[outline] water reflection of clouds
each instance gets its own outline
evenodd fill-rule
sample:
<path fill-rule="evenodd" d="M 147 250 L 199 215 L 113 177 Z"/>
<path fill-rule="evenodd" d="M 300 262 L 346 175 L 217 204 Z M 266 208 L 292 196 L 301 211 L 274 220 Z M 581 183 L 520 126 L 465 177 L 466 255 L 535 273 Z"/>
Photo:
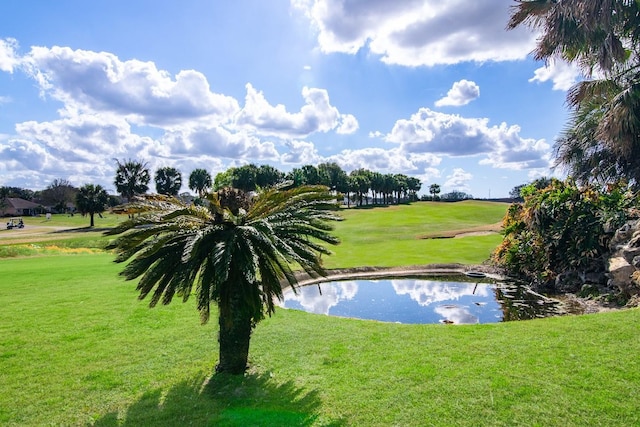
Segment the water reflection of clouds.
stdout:
<path fill-rule="evenodd" d="M 479 318 L 476 316 L 470 313 L 466 307 L 449 305 L 442 305 L 435 308 L 434 311 L 445 319 L 445 321 L 450 322 L 457 324 L 470 324 L 479 323 Z"/>
<path fill-rule="evenodd" d="M 485 285 L 478 285 L 474 283 L 457 283 L 421 280 L 411 280 L 404 279 L 400 280 L 390 280 L 395 291 L 399 295 L 408 295 L 421 306 L 427 306 L 436 302 L 456 300 L 460 299 L 461 297 L 474 295 L 483 298 L 489 296 L 489 287 Z"/>
<path fill-rule="evenodd" d="M 354 281 L 343 281 L 324 284 L 320 284 L 321 295 L 317 285 L 304 286 L 299 288 L 296 295 L 290 290 L 285 293 L 284 298 L 285 301 L 296 301 L 302 306 L 305 311 L 320 314 L 329 314 L 329 310 L 341 301 L 353 299 L 358 291 L 358 284 Z"/>

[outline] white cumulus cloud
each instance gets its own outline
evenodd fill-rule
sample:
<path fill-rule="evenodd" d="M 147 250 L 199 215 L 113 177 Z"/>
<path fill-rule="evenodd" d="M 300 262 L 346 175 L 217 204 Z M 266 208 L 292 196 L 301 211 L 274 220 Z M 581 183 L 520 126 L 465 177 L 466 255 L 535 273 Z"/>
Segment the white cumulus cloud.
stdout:
<path fill-rule="evenodd" d="M 328 157 L 326 160 L 330 162 L 336 162 L 347 171 L 363 168 L 377 171 L 383 173 L 419 173 L 427 168 L 437 165 L 441 162 L 441 158 L 431 153 L 406 153 L 399 148 L 387 149 L 372 147 L 352 150 L 344 150 L 337 154 Z"/>
<path fill-rule="evenodd" d="M 16 52 L 18 48 L 18 41 L 12 38 L 8 38 L 6 39 L 0 39 L 0 71 L 12 73 L 16 67 L 20 64 L 20 58 Z"/>
<path fill-rule="evenodd" d="M 469 191 L 469 182 L 473 179 L 473 175 L 461 168 L 454 168 L 451 174 L 448 175 L 444 184 L 445 189 L 460 191 L 464 191 L 465 192 Z"/>
<path fill-rule="evenodd" d="M 461 106 L 466 105 L 480 96 L 480 88 L 475 82 L 464 79 L 454 83 L 452 87 L 448 92 L 446 96 L 436 101 L 434 105 L 438 107 L 445 106 Z"/>
<path fill-rule="evenodd" d="M 281 161 L 286 164 L 316 164 L 321 162 L 322 158 L 319 154 L 315 146 L 312 142 L 295 140 L 285 142 L 285 147 L 289 150 L 281 155 Z"/>
<path fill-rule="evenodd" d="M 470 118 L 437 112 L 426 108 L 422 108 L 408 119 L 401 119 L 396 122 L 391 131 L 385 138 L 388 142 L 398 143 L 403 151 L 409 153 L 432 153 L 450 156 L 484 156 L 480 163 L 500 168 L 521 169 L 548 167 L 550 155 L 550 147 L 545 141 L 521 137 L 519 126 L 502 123 L 497 126 L 489 126 L 489 118 Z"/>
<path fill-rule="evenodd" d="M 558 90 L 565 91 L 571 88 L 574 84 L 578 82 L 581 76 L 581 73 L 577 65 L 573 63 L 568 63 L 561 60 L 553 60 L 544 66 L 539 68 L 534 71 L 534 76 L 528 82 L 539 82 L 541 83 L 549 81 L 553 82 L 553 90 Z"/>
<path fill-rule="evenodd" d="M 316 132 L 321 132 L 325 133 L 334 130 L 339 133 L 354 133 L 358 128 L 358 123 L 354 116 L 341 114 L 336 107 L 332 106 L 330 102 L 328 93 L 325 89 L 303 87 L 302 94 L 305 104 L 299 112 L 292 113 L 288 112 L 285 106 L 280 104 L 274 106 L 269 103 L 262 92 L 255 89 L 251 84 L 246 84 L 246 90 L 245 105 L 236 117 L 235 123 L 239 126 L 265 136 L 275 136 L 283 138 L 291 138 L 304 137 Z"/>
<path fill-rule="evenodd" d="M 500 0 L 398 0 L 394 1 L 382 0 L 363 1 L 359 0 L 292 0 L 292 5 L 305 13 L 318 33 L 318 44 L 323 53 L 340 52 L 354 54 L 364 47 L 387 63 L 408 66 L 432 66 L 438 64 L 453 64 L 465 61 L 499 61 L 524 59 L 535 45 L 535 34 L 526 29 L 519 28 L 510 32 L 509 37 L 505 37 L 505 26 L 510 14 L 508 1 Z"/>
<path fill-rule="evenodd" d="M 153 62 L 143 62 L 135 59 L 123 61 L 111 53 L 80 50 L 73 50 L 67 47 L 33 47 L 30 52 L 23 60 L 43 91 L 69 105 L 96 111 L 117 113 L 138 124 L 167 125 L 178 122 L 205 118 L 210 121 L 228 122 L 239 109 L 237 101 L 232 97 L 211 92 L 210 87 L 204 75 L 194 70 L 183 70 L 174 76 L 163 70 L 159 70 Z"/>

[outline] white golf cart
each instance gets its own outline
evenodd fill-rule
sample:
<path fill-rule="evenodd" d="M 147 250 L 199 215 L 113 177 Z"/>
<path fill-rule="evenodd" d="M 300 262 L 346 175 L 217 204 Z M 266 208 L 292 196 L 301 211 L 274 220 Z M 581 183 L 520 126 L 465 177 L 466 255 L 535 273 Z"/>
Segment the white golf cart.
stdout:
<path fill-rule="evenodd" d="M 13 217 L 15 218 L 10 218 L 8 222 L 7 223 L 7 229 L 12 229 L 17 228 L 19 229 L 24 228 L 24 223 L 22 218 L 20 217 Z"/>

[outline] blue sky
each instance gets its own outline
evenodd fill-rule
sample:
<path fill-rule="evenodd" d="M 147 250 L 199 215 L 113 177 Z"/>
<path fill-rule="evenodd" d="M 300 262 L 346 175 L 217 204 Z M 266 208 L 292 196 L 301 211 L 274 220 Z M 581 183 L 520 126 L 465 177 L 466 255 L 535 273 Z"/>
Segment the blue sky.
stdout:
<path fill-rule="evenodd" d="M 445 192 L 459 190 L 480 198 L 505 197 L 514 186 L 562 171 L 552 171 L 553 143 L 567 119 L 565 92 L 579 77 L 575 68 L 559 62 L 541 63 L 530 57 L 537 35 L 526 29 L 505 31 L 511 0 L 289 0 L 185 0 L 180 2 L 105 0 L 10 0 L 0 2 L 0 185 L 42 190 L 55 179 L 68 179 L 73 185 L 100 184 L 114 194 L 115 159 L 135 159 L 147 162 L 152 172 L 167 165 L 181 170 L 185 183 L 191 170 L 204 168 L 213 174 L 247 163 L 270 164 L 285 172 L 304 165 L 335 161 L 347 172 L 361 167 L 385 173 L 400 173 L 421 178 L 424 194 L 434 182 Z"/>

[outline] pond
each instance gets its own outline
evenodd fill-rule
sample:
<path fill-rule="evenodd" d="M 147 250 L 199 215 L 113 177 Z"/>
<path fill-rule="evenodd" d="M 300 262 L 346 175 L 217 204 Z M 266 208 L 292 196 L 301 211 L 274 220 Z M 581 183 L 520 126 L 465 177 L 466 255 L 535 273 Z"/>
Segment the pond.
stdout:
<path fill-rule="evenodd" d="M 538 317 L 545 317 L 558 314 L 558 302 L 544 297 L 514 283 L 502 282 L 491 283 L 437 280 L 430 278 L 395 278 L 374 280 L 364 279 L 328 282 L 299 287 L 296 295 L 290 288 L 285 291 L 282 307 L 296 309 L 318 314 L 401 323 L 414 324 L 435 323 L 458 324 L 493 323 L 502 321 L 532 319 Z"/>

